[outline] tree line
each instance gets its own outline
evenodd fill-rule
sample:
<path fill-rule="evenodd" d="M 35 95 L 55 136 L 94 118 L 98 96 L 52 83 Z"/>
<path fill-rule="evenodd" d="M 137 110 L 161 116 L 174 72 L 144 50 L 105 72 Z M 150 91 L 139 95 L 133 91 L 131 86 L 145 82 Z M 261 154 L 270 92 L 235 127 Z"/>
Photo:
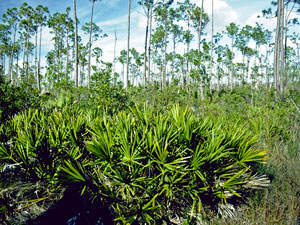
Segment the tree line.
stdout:
<path fill-rule="evenodd" d="M 71 7 L 66 8 L 65 12 L 50 13 L 47 6 L 38 5 L 35 9 L 25 2 L 18 8 L 8 9 L 2 16 L 2 22 L 0 26 L 0 62 L 3 72 L 11 83 L 16 84 L 23 82 L 34 83 L 39 90 L 43 87 L 48 89 L 56 85 L 85 86 L 89 88 L 93 83 L 93 74 L 97 71 L 100 75 L 109 73 L 113 84 L 121 80 L 126 90 L 131 85 L 141 85 L 154 84 L 161 88 L 165 88 L 169 85 L 180 85 L 184 89 L 199 93 L 200 98 L 204 98 L 206 92 L 210 92 L 224 88 L 232 89 L 237 86 L 249 83 L 254 89 L 263 86 L 269 88 L 273 87 L 276 92 L 283 91 L 289 82 L 299 81 L 300 47 L 300 34 L 292 31 L 291 27 L 300 25 L 297 19 L 292 14 L 299 12 L 300 0 L 279 0 L 271 2 L 276 10 L 269 9 L 263 10 L 263 16 L 268 18 L 277 17 L 277 28 L 273 31 L 268 30 L 261 24 L 241 26 L 233 22 L 227 25 L 223 32 L 214 33 L 214 13 L 209 17 L 204 8 L 204 0 L 201 1 L 200 7 L 187 0 L 182 1 L 176 4 L 171 0 L 143 0 L 137 1 L 146 18 L 144 52 L 138 52 L 130 42 L 130 23 L 132 2 L 128 0 L 128 38 L 127 49 L 123 49 L 117 56 L 116 49 L 117 35 L 115 32 L 114 60 L 110 63 L 102 60 L 102 49 L 98 46 L 94 46 L 94 42 L 108 36 L 93 20 L 95 0 L 91 0 L 91 14 L 90 21 L 81 26 L 82 33 L 88 37 L 88 42 L 84 43 L 82 38 L 78 33 L 79 20 L 76 14 L 76 0 L 73 0 L 73 17 L 71 13 Z M 48 28 L 53 36 L 53 49 L 46 53 L 46 64 L 43 71 L 41 66 L 42 36 L 44 28 Z M 116 62 L 123 66 L 121 71 L 116 72 Z M 179 52 L 177 48 L 179 44 L 184 45 L 184 52 Z M 212 29 L 210 38 L 206 33 L 207 29 Z M 191 47 L 192 41 L 196 41 L 196 49 Z M 214 0 L 210 8 L 214 11 Z M 229 38 L 230 42 L 226 44 L 225 38 Z M 211 27 L 207 27 L 210 21 Z"/>

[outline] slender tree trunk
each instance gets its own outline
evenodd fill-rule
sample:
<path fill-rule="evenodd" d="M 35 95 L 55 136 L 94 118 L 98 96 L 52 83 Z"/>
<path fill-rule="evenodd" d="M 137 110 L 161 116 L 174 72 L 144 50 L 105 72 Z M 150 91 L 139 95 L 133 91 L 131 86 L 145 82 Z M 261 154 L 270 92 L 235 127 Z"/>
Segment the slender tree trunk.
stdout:
<path fill-rule="evenodd" d="M 167 59 L 167 21 L 165 21 L 165 28 L 164 43 L 164 48 L 163 52 L 164 56 L 164 64 L 162 74 L 162 88 L 165 88 L 166 86 L 166 75 Z"/>
<path fill-rule="evenodd" d="M 203 80 L 201 72 L 201 53 L 201 45 L 202 29 L 202 24 L 204 9 L 204 0 L 202 0 L 201 6 L 200 21 L 198 31 L 198 47 L 199 61 L 198 65 L 199 77 L 199 86 L 200 90 L 199 91 L 200 95 L 200 99 L 203 100 L 204 100 L 204 97 L 203 92 L 204 94 L 203 87 Z"/>
<path fill-rule="evenodd" d="M 39 79 L 38 72 L 38 65 L 37 67 L 38 63 L 38 28 L 36 29 L 35 38 L 35 71 L 36 83 L 38 91 L 40 91 Z"/>
<path fill-rule="evenodd" d="M 124 84 L 125 70 L 125 63 L 122 63 L 122 80 Z"/>
<path fill-rule="evenodd" d="M 114 52 L 113 67 L 113 76 L 115 76 L 116 68 L 116 50 L 117 38 L 117 34 L 115 29 L 114 35 L 115 33 L 114 48 Z M 114 79 L 115 84 L 116 86 L 116 79 Z"/>
<path fill-rule="evenodd" d="M 258 86 L 258 78 L 257 80 L 258 74 L 258 70 L 256 70 L 255 73 L 255 77 L 253 77 L 253 79 L 255 83 L 255 87 L 257 90 Z M 258 65 L 257 60 L 258 56 L 257 58 L 257 54 L 255 54 L 254 61 L 254 65 L 256 68 L 254 69 L 257 69 Z M 257 52 L 258 51 L 258 47 L 256 43 L 255 45 L 255 51 Z"/>
<path fill-rule="evenodd" d="M 281 33 L 280 50 L 280 71 L 280 92 L 283 93 L 284 89 L 286 77 L 285 70 L 285 46 L 284 42 L 287 31 L 287 26 L 285 18 L 285 14 L 284 1 L 282 4 L 281 27 Z"/>
<path fill-rule="evenodd" d="M 37 70 L 38 86 L 38 87 L 39 92 L 41 88 L 40 85 L 40 73 L 41 57 L 41 50 L 42 34 L 42 24 L 40 27 L 40 33 L 39 48 L 39 54 L 38 65 Z"/>
<path fill-rule="evenodd" d="M 93 29 L 92 31 L 93 25 L 92 27 L 93 20 L 94 4 L 95 0 L 92 0 L 91 19 L 90 17 L 90 26 L 89 43 L 89 48 L 88 52 L 89 50 L 88 57 L 88 88 L 90 88 L 90 84 L 91 68 L 91 55 L 92 39 L 92 35 Z"/>
<path fill-rule="evenodd" d="M 187 61 L 186 68 L 187 66 L 186 73 L 186 81 L 187 87 L 190 83 L 190 81 L 189 77 L 190 79 L 189 68 L 189 60 L 190 44 L 190 40 L 188 36 L 187 49 Z M 190 18 L 188 18 L 188 34 L 190 31 Z M 189 88 L 187 88 L 188 90 L 188 95 L 189 93 Z"/>
<path fill-rule="evenodd" d="M 60 48 L 58 52 L 58 57 L 59 65 L 58 66 L 59 70 L 59 74 L 62 74 L 63 67 L 62 63 L 63 65 L 62 61 L 62 57 L 63 43 L 62 38 L 60 41 Z"/>
<path fill-rule="evenodd" d="M 278 94 L 280 79 L 282 70 L 281 69 L 282 65 L 281 58 L 281 52 L 282 34 L 282 26 L 283 28 L 282 22 L 283 24 L 282 18 L 283 14 L 282 10 L 284 9 L 284 0 L 277 0 L 278 9 L 277 12 L 277 23 L 275 41 L 274 61 L 274 87 L 276 98 L 278 95 Z"/>
<path fill-rule="evenodd" d="M 199 82 L 199 90 L 200 100 L 204 100 L 203 89 L 203 80 L 201 70 L 201 46 L 202 28 L 202 24 L 204 9 L 204 0 L 202 0 L 201 6 L 200 21 L 198 29 L 198 60 L 199 60 L 198 64 Z"/>
<path fill-rule="evenodd" d="M 247 60 L 247 69 L 246 67 L 247 72 L 248 80 L 250 83 L 251 91 L 253 87 L 253 83 L 251 78 L 250 69 L 250 58 L 248 55 Z"/>
<path fill-rule="evenodd" d="M 17 53 L 17 57 L 16 68 L 16 79 L 18 79 L 18 75 L 19 65 L 19 53 Z"/>
<path fill-rule="evenodd" d="M 202 24 L 203 16 L 204 8 L 203 10 L 204 4 L 204 0 L 202 0 L 201 6 L 200 21 L 198 31 L 198 51 L 200 56 L 201 48 L 201 44 L 202 30 L 203 22 Z M 200 64 L 200 59 L 199 62 Z"/>
<path fill-rule="evenodd" d="M 182 77 L 181 75 L 182 81 L 182 89 L 185 89 L 186 85 L 186 74 L 185 63 L 185 59 L 186 58 L 182 57 L 181 63 L 182 63 L 181 67 L 182 65 Z M 185 50 L 184 49 L 184 54 L 183 55 L 185 54 Z"/>
<path fill-rule="evenodd" d="M 83 74 L 82 69 L 83 71 L 83 66 L 81 65 L 79 65 L 79 75 L 80 79 L 79 82 L 81 87 L 83 84 Z"/>
<path fill-rule="evenodd" d="M 159 81 L 160 85 L 160 90 L 164 89 L 163 88 L 163 78 L 164 74 L 163 76 L 164 70 L 163 72 L 164 68 L 163 63 L 161 63 L 160 68 L 160 83 Z M 160 53 L 163 55 L 163 52 Z"/>
<path fill-rule="evenodd" d="M 9 55 L 9 65 L 8 74 L 9 82 L 12 83 L 13 83 L 12 72 L 12 64 L 13 58 L 13 54 L 12 51 Z M 13 47 L 12 48 L 13 50 Z"/>
<path fill-rule="evenodd" d="M 69 67 L 68 69 L 69 61 L 69 34 L 67 31 L 66 38 L 66 47 L 67 45 L 66 53 L 66 67 L 65 69 L 66 73 L 65 71 L 66 76 L 69 76 Z"/>
<path fill-rule="evenodd" d="M 26 76 L 28 80 L 29 78 L 29 38 L 27 35 L 26 53 Z M 29 36 L 29 29 L 27 29 L 27 33 Z"/>
<path fill-rule="evenodd" d="M 153 6 L 151 3 L 150 8 L 150 17 L 149 15 L 150 19 L 149 30 L 149 35 L 148 50 L 148 81 L 150 81 L 151 73 L 151 45 L 152 29 L 152 24 L 153 10 Z"/>
<path fill-rule="evenodd" d="M 23 55 L 22 70 L 22 79 L 24 82 L 25 78 L 25 63 L 26 49 L 26 38 L 25 38 L 23 46 Z"/>
<path fill-rule="evenodd" d="M 298 43 L 297 48 L 297 54 L 298 62 L 297 69 L 299 69 L 300 67 L 300 46 Z"/>
<path fill-rule="evenodd" d="M 213 54 L 214 42 L 213 44 L 214 38 L 213 40 L 214 32 L 214 0 L 212 0 L 212 27 L 211 42 L 211 48 L 210 63 L 210 85 L 209 83 L 210 90 L 210 94 L 211 92 L 212 77 L 213 63 Z"/>
<path fill-rule="evenodd" d="M 259 76 L 258 87 L 261 86 L 262 86 L 262 60 L 260 52 L 260 46 L 258 46 L 258 72 Z"/>
<path fill-rule="evenodd" d="M 75 87 L 78 87 L 78 27 L 76 11 L 76 0 L 73 0 L 73 8 L 74 18 L 75 34 Z"/>
<path fill-rule="evenodd" d="M 171 69 L 172 73 L 172 79 L 174 79 L 175 75 L 175 70 L 174 72 L 175 68 L 173 67 L 175 67 L 174 63 L 176 54 L 176 38 L 173 38 L 173 51 L 172 66 L 172 71 Z"/>
<path fill-rule="evenodd" d="M 129 58 L 130 42 L 130 21 L 131 5 L 131 0 L 128 0 L 128 30 L 127 47 L 127 64 L 126 71 L 124 79 L 124 87 L 127 92 L 128 90 L 128 83 L 129 67 Z"/>
<path fill-rule="evenodd" d="M 146 86 L 147 78 L 146 79 L 147 74 L 146 76 L 147 68 L 147 52 L 148 36 L 150 20 L 150 8 L 151 7 L 147 6 L 147 21 L 145 37 L 145 41 L 144 56 L 144 72 L 143 77 L 144 75 L 143 80 L 145 86 Z"/>
<path fill-rule="evenodd" d="M 3 72 L 3 76 L 5 76 L 4 69 L 5 65 L 4 62 L 4 58 L 5 58 L 3 54 L 1 57 L 1 58 L 0 72 Z"/>
<path fill-rule="evenodd" d="M 268 63 L 269 53 L 269 48 L 267 45 L 266 53 L 264 61 L 265 70 L 266 82 L 266 88 L 269 89 L 270 87 L 270 75 L 269 75 L 270 73 L 268 71 L 268 65 L 267 61 Z"/>
<path fill-rule="evenodd" d="M 220 91 L 220 67 L 221 66 L 217 65 L 217 91 Z"/>
<path fill-rule="evenodd" d="M 266 83 L 266 88 L 269 89 L 270 87 L 270 82 L 268 68 L 266 64 L 265 70 L 266 80 L 267 80 Z"/>
<path fill-rule="evenodd" d="M 16 31 L 17 29 L 15 25 L 13 39 L 13 43 L 10 56 L 10 63 L 9 68 L 10 80 L 13 85 L 14 82 L 12 72 L 13 63 L 14 53 L 15 43 L 16 35 Z"/>
<path fill-rule="evenodd" d="M 234 42 L 234 38 L 232 38 L 231 41 L 231 48 L 232 58 L 230 68 L 230 79 L 229 77 L 230 83 L 230 89 L 233 90 L 233 82 L 234 84 L 233 77 L 234 70 L 233 57 L 233 50 Z"/>

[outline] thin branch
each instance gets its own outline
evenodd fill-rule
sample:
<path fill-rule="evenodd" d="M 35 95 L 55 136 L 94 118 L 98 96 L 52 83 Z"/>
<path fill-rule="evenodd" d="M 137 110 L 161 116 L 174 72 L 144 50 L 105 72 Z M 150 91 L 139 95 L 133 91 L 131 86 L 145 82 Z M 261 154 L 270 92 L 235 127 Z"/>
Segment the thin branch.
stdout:
<path fill-rule="evenodd" d="M 294 102 L 292 98 L 290 98 L 290 100 L 293 104 L 300 115 L 300 110 L 297 106 L 295 102 Z"/>

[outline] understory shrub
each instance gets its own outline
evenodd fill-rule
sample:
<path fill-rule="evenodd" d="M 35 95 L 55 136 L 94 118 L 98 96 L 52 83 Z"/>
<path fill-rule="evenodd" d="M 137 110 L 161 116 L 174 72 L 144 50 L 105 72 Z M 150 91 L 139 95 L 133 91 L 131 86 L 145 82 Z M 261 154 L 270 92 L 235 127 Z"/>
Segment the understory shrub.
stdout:
<path fill-rule="evenodd" d="M 25 85 L 19 86 L 11 85 L 9 82 L 3 81 L 0 75 L 0 122 L 3 123 L 11 117 L 16 114 L 31 107 L 36 107 L 38 104 L 38 92 L 34 89 L 32 87 Z"/>
<path fill-rule="evenodd" d="M 82 186 L 82 191 L 88 191 L 95 198 L 99 198 L 111 205 L 115 214 L 115 221 L 124 224 L 154 223 L 159 224 L 176 220 L 190 222 L 199 220 L 201 211 L 203 205 L 209 205 L 224 216 L 234 217 L 234 209 L 232 204 L 235 198 L 243 197 L 247 189 L 269 186 L 269 180 L 255 172 L 251 165 L 265 161 L 265 152 L 255 148 L 256 138 L 243 124 L 228 124 L 209 118 L 198 118 L 193 115 L 188 107 L 181 107 L 177 105 L 165 114 L 153 112 L 153 108 L 143 107 L 145 108 L 133 107 L 130 113 L 121 112 L 113 117 L 101 117 L 94 120 L 90 126 L 91 139 L 86 142 L 87 150 L 92 156 L 80 157 L 76 159 L 65 160 L 65 164 L 61 168 L 65 182 L 79 182 Z"/>
<path fill-rule="evenodd" d="M 18 164 L 25 170 L 28 177 L 32 180 L 46 180 L 53 183 L 56 183 L 59 170 L 63 160 L 69 157 L 76 159 L 78 155 L 83 154 L 85 136 L 88 134 L 86 129 L 89 117 L 84 115 L 83 111 L 76 109 L 65 108 L 60 111 L 51 111 L 29 110 L 16 116 L 11 120 L 7 122 L 6 126 L 0 126 L 0 135 L 4 137 L 8 141 L 0 143 L 0 169 L 7 164 Z"/>

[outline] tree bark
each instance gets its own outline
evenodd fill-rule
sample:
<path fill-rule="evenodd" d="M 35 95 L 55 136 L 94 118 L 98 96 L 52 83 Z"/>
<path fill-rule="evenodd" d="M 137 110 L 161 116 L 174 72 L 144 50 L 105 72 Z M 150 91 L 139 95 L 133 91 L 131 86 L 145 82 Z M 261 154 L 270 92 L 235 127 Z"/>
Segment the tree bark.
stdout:
<path fill-rule="evenodd" d="M 282 18 L 283 14 L 282 10 L 284 9 L 284 0 L 277 0 L 278 9 L 277 12 L 277 22 L 276 31 L 275 42 L 274 61 L 274 85 L 275 95 L 277 99 L 279 89 L 280 79 L 282 70 L 281 53 L 282 55 L 281 49 L 282 51 L 281 42 L 282 44 L 282 39 L 283 31 L 282 33 L 283 23 L 282 25 L 283 21 Z"/>
<path fill-rule="evenodd" d="M 116 68 L 115 70 L 116 64 L 116 50 L 117 38 L 117 34 L 115 29 L 115 33 L 114 31 L 115 35 L 114 46 L 114 51 L 113 66 L 113 76 L 115 76 L 115 74 Z M 115 84 L 116 86 L 116 79 L 114 79 Z"/>
<path fill-rule="evenodd" d="M 14 52 L 15 43 L 16 35 L 17 28 L 16 26 L 18 25 L 15 25 L 13 39 L 13 43 L 11 51 L 10 59 L 9 72 L 10 76 L 10 80 L 12 84 L 14 83 L 12 71 L 13 64 Z"/>
<path fill-rule="evenodd" d="M 164 64 L 162 74 L 162 88 L 165 88 L 166 86 L 166 75 L 167 59 L 167 21 L 165 21 L 165 27 L 164 42 Z"/>
<path fill-rule="evenodd" d="M 233 90 L 233 83 L 234 85 L 233 76 L 234 69 L 233 58 L 233 49 L 234 43 L 234 39 L 232 36 L 231 43 L 231 50 L 232 58 L 230 68 L 230 89 Z"/>
<path fill-rule="evenodd" d="M 285 76 L 285 47 L 284 42 L 287 31 L 286 29 L 287 29 L 285 21 L 285 15 L 284 0 L 282 4 L 281 15 L 281 28 L 280 47 L 280 80 L 279 89 L 282 94 L 284 90 Z"/>
<path fill-rule="evenodd" d="M 127 92 L 128 90 L 128 82 L 129 66 L 129 58 L 130 42 L 130 21 L 131 5 L 131 0 L 128 0 L 128 30 L 127 47 L 127 64 L 126 71 L 124 79 L 124 87 Z"/>
<path fill-rule="evenodd" d="M 145 87 L 146 85 L 147 79 L 146 77 L 147 67 L 146 63 L 147 65 L 147 56 L 148 34 L 149 30 L 150 18 L 150 6 L 147 6 L 147 23 L 146 27 L 145 40 L 144 57 L 144 75 L 143 80 Z"/>
<path fill-rule="evenodd" d="M 211 93 L 212 76 L 213 64 L 213 54 L 214 42 L 213 44 L 214 38 L 213 40 L 214 32 L 214 0 L 212 0 L 212 27 L 211 42 L 211 48 L 210 63 L 210 82 L 209 86 L 210 92 Z"/>
<path fill-rule="evenodd" d="M 26 76 L 28 80 L 29 76 L 29 27 L 28 25 L 27 32 L 27 38 L 26 36 L 27 41 L 26 44 L 27 42 L 26 47 Z"/>
<path fill-rule="evenodd" d="M 78 27 L 76 11 L 76 0 L 73 0 L 73 8 L 74 18 L 75 34 L 75 87 L 78 87 Z"/>
<path fill-rule="evenodd" d="M 93 25 L 92 27 L 93 20 L 94 4 L 95 0 L 92 0 L 91 19 L 90 17 L 90 26 L 89 43 L 89 48 L 88 52 L 89 50 L 88 61 L 88 88 L 90 88 L 90 83 L 91 67 L 91 55 L 92 39 L 92 35 L 93 29 L 92 31 Z"/>
<path fill-rule="evenodd" d="M 199 79 L 199 85 L 200 91 L 199 89 L 200 95 L 200 99 L 202 100 L 204 99 L 203 92 L 203 81 L 201 71 L 201 67 L 200 69 L 201 63 L 201 54 L 200 56 L 201 49 L 201 45 L 202 29 L 202 24 L 203 16 L 204 8 L 203 10 L 204 4 L 204 0 L 202 0 L 201 7 L 200 22 L 198 30 L 198 47 L 199 61 L 198 65 Z"/>
<path fill-rule="evenodd" d="M 35 71 L 36 83 L 38 91 L 40 91 L 39 79 L 38 72 L 38 67 L 37 69 L 38 65 L 37 67 L 38 63 L 38 28 L 36 29 L 35 38 Z"/>
<path fill-rule="evenodd" d="M 190 83 L 190 79 L 189 79 L 190 77 L 189 70 L 190 72 L 189 67 L 189 60 L 190 44 L 190 39 L 188 38 L 190 38 L 188 35 L 187 50 L 187 62 L 186 67 L 187 65 L 186 74 L 186 81 L 187 87 Z M 188 34 L 190 34 L 190 18 L 188 15 Z M 188 94 L 189 92 L 189 86 L 188 88 Z"/>
<path fill-rule="evenodd" d="M 40 73 L 41 57 L 41 50 L 42 34 L 42 26 L 40 26 L 40 33 L 39 48 L 39 56 L 37 70 L 38 86 L 38 87 L 39 92 L 41 88 L 40 87 Z"/>
<path fill-rule="evenodd" d="M 151 73 L 151 45 L 152 25 L 153 10 L 153 6 L 151 2 L 150 11 L 150 18 L 149 31 L 149 35 L 148 50 L 148 81 L 150 81 Z"/>

